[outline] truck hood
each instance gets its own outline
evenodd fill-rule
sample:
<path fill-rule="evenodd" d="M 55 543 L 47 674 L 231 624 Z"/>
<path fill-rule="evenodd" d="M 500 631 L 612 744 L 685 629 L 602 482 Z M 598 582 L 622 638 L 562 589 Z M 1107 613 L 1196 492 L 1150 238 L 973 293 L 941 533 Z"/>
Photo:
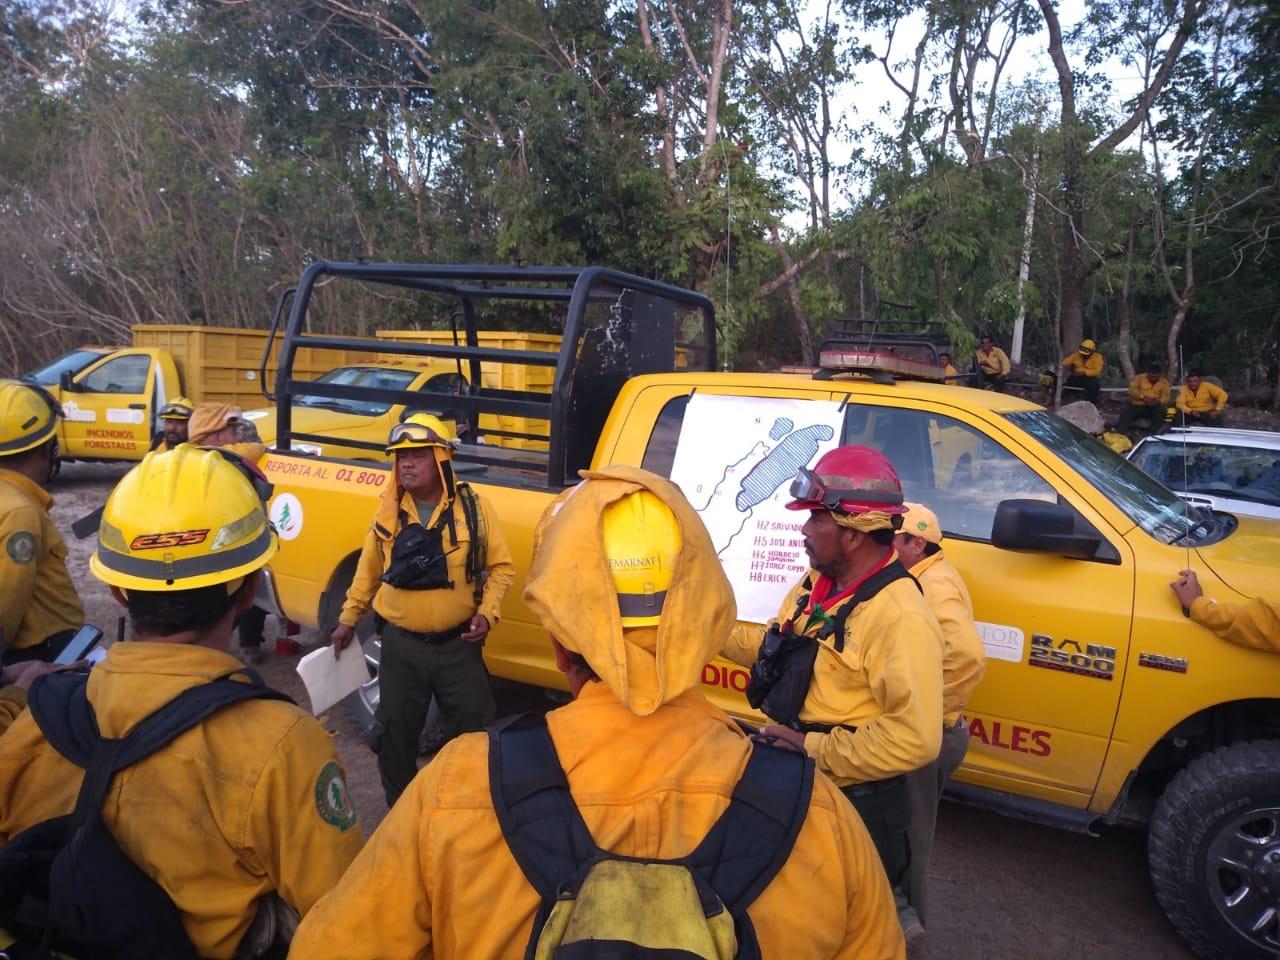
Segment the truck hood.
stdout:
<path fill-rule="evenodd" d="M 317 434 L 337 437 L 351 434 L 366 428 L 378 418 L 363 415 L 343 413 L 333 410 L 295 405 L 292 411 L 292 428 L 294 432 Z M 263 442 L 268 446 L 273 446 L 277 435 L 277 414 L 275 408 L 262 408 L 245 412 L 244 416 L 254 424 Z"/>
<path fill-rule="evenodd" d="M 1271 596 L 1275 592 L 1276 571 L 1280 569 L 1280 521 L 1240 516 L 1236 531 L 1218 543 L 1196 549 L 1196 553 L 1202 562 L 1229 586 L 1246 597 Z"/>

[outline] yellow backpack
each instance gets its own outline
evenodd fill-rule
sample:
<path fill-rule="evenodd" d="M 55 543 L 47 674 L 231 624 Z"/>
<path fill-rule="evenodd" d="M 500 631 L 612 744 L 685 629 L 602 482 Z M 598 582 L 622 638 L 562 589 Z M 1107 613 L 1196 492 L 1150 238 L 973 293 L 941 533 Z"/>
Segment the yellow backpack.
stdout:
<path fill-rule="evenodd" d="M 532 960 L 649 960 L 758 960 L 760 952 L 747 910 L 787 861 L 808 809 L 815 767 L 811 759 L 799 752 L 756 743 L 729 805 L 697 848 L 686 857 L 671 861 L 625 857 L 600 849 L 594 842 L 572 798 L 543 717 L 527 714 L 490 730 L 490 782 L 495 811 L 512 854 L 541 899 L 526 956 Z"/>

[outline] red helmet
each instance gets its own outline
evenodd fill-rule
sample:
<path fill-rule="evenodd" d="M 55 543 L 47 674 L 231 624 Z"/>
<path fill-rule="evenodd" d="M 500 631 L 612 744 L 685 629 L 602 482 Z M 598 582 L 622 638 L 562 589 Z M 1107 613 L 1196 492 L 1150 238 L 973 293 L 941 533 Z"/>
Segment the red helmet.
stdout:
<path fill-rule="evenodd" d="M 859 514 L 877 511 L 893 515 L 905 514 L 901 482 L 891 463 L 878 451 L 867 446 L 849 445 L 831 450 L 820 458 L 812 469 L 802 468 L 792 482 L 790 493 L 794 500 L 786 505 L 790 510 L 812 510 L 817 509 L 838 510 L 847 514 Z"/>

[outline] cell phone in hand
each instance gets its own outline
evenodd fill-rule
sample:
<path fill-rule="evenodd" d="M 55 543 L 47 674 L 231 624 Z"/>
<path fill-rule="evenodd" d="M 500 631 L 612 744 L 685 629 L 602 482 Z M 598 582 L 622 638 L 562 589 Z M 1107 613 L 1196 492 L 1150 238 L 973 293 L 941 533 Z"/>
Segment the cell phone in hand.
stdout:
<path fill-rule="evenodd" d="M 75 634 L 55 659 L 54 663 L 60 665 L 68 665 L 84 658 L 101 640 L 103 633 L 99 628 L 91 625 L 85 625 Z"/>

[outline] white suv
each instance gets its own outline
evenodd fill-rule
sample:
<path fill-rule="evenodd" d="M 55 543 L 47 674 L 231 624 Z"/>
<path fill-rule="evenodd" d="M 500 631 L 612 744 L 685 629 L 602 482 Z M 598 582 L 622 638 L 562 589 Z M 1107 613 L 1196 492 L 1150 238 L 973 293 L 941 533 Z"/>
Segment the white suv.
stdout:
<path fill-rule="evenodd" d="M 1271 431 L 1199 427 L 1176 428 L 1143 438 L 1127 455 L 1131 462 L 1187 501 L 1219 511 L 1241 515 L 1280 519 L 1280 433 Z"/>

